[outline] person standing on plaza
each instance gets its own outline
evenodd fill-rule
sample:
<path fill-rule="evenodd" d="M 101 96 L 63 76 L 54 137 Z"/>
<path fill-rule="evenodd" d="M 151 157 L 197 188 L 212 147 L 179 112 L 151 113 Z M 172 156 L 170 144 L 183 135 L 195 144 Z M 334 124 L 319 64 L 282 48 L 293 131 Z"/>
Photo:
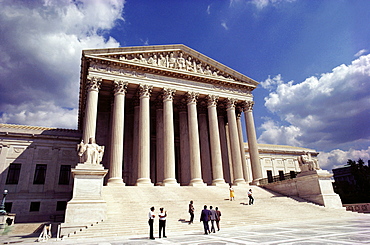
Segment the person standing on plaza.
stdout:
<path fill-rule="evenodd" d="M 219 232 L 220 230 L 220 225 L 219 224 L 221 215 L 221 211 L 219 211 L 218 207 L 215 208 L 216 212 L 216 225 L 218 229 Z"/>
<path fill-rule="evenodd" d="M 228 185 L 230 186 L 229 190 L 230 194 L 230 201 L 235 200 L 235 197 L 234 190 L 231 183 Z"/>
<path fill-rule="evenodd" d="M 203 234 L 208 235 L 210 233 L 209 226 L 208 221 L 209 223 L 210 218 L 210 214 L 211 214 L 209 210 L 207 209 L 207 205 L 204 205 L 204 208 L 201 213 L 200 221 L 203 222 L 204 230 L 205 233 Z"/>
<path fill-rule="evenodd" d="M 249 205 L 252 205 L 254 203 L 254 199 L 252 195 L 252 189 L 249 189 L 248 194 L 249 201 Z"/>
<path fill-rule="evenodd" d="M 194 217 L 194 212 L 195 210 L 193 205 L 193 201 L 191 200 L 189 204 L 189 210 L 190 218 L 189 225 L 193 223 Z"/>
<path fill-rule="evenodd" d="M 166 219 L 167 215 L 167 211 L 164 211 L 164 208 L 160 208 L 160 212 L 158 216 L 159 216 L 159 238 L 161 238 L 162 232 L 162 228 L 163 230 L 163 238 L 167 238 L 166 234 L 165 236 Z"/>
<path fill-rule="evenodd" d="M 215 228 L 214 223 L 216 219 L 216 209 L 215 211 L 211 205 L 210 207 L 210 211 L 209 209 L 210 213 L 211 226 L 211 230 L 210 231 L 214 233 L 215 233 Z"/>
<path fill-rule="evenodd" d="M 151 207 L 149 212 L 148 217 L 149 218 L 148 222 L 150 229 L 150 239 L 154 240 L 155 239 L 153 233 L 153 225 L 155 216 L 154 212 L 155 208 L 153 207 Z"/>

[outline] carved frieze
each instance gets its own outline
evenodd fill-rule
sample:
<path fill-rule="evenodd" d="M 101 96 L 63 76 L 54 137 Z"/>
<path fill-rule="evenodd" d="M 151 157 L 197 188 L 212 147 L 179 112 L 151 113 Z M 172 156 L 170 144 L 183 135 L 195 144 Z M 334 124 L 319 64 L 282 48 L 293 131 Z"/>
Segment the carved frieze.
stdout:
<path fill-rule="evenodd" d="M 163 51 L 161 52 L 145 52 L 141 53 L 129 54 L 124 53 L 120 54 L 105 55 L 106 58 L 120 60 L 118 61 L 130 62 L 138 64 L 142 64 L 151 66 L 156 67 L 168 68 L 168 69 L 184 71 L 195 73 L 215 78 L 224 79 L 232 81 L 240 81 L 231 75 L 226 73 L 222 71 L 217 68 L 205 63 L 198 58 L 192 56 L 181 51 Z M 105 61 L 98 64 L 94 62 L 90 62 L 90 68 L 97 70 L 103 70 L 115 73 L 119 72 L 119 69 L 117 70 L 109 68 L 109 61 Z"/>

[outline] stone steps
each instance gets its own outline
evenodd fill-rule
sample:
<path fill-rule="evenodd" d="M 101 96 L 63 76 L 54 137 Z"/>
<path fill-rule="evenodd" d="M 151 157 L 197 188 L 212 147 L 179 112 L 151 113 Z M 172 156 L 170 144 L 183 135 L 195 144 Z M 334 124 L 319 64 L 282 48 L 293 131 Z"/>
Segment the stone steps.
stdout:
<path fill-rule="evenodd" d="M 236 201 L 230 201 L 228 187 L 218 187 L 214 186 L 198 187 L 169 187 L 153 186 L 147 187 L 125 186 L 119 187 L 103 186 L 103 197 L 107 202 L 108 210 L 107 215 L 107 219 L 100 223 L 89 227 L 80 231 L 75 234 L 70 234 L 68 238 L 83 238 L 107 236 L 147 235 L 149 229 L 147 224 L 149 208 L 153 205 L 156 209 L 154 213 L 158 214 L 160 207 L 164 207 L 168 214 L 167 219 L 166 233 L 177 232 L 181 231 L 186 232 L 202 231 L 203 227 L 199 220 L 201 210 L 205 204 L 209 206 L 218 207 L 222 213 L 221 220 L 221 228 L 232 227 L 243 225 L 257 225 L 309 219 L 328 218 L 338 215 L 347 216 L 352 213 L 341 210 L 335 210 L 326 208 L 300 200 L 296 200 L 255 186 L 250 187 L 246 185 L 234 187 L 235 191 Z M 188 209 L 189 200 L 194 200 L 195 213 L 194 224 L 190 225 L 186 222 L 189 218 Z M 243 205 L 248 202 L 247 193 L 249 188 L 253 189 L 255 200 L 255 205 Z M 155 236 L 158 232 L 158 220 L 156 217 L 155 226 Z"/>

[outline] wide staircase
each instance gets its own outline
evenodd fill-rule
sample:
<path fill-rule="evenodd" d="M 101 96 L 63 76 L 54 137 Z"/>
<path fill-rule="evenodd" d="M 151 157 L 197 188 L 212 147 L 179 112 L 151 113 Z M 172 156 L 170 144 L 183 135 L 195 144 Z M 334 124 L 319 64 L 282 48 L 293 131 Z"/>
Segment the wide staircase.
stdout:
<path fill-rule="evenodd" d="M 148 214 L 150 207 L 154 206 L 157 215 L 161 206 L 167 211 L 167 217 L 166 234 L 170 236 L 171 232 L 203 232 L 203 227 L 199 220 L 201 211 L 204 205 L 218 207 L 222 214 L 220 223 L 221 229 L 230 227 L 269 224 L 283 222 L 292 222 L 305 220 L 328 219 L 335 217 L 353 217 L 358 214 L 347 212 L 343 209 L 330 209 L 307 202 L 303 200 L 294 199 L 274 193 L 259 187 L 258 186 L 235 186 L 235 201 L 229 201 L 229 191 L 227 186 L 223 187 L 210 186 L 202 187 L 190 187 L 186 186 L 176 187 L 162 187 L 158 186 L 146 187 L 127 186 L 121 187 L 103 186 L 103 197 L 107 202 L 107 219 L 70 234 L 64 239 L 116 236 L 136 236 L 144 237 L 148 235 Z M 188 205 L 190 200 L 194 200 L 195 214 L 194 224 L 189 225 Z M 255 205 L 247 205 L 248 201 L 247 192 L 250 188 L 254 191 Z M 158 215 L 155 222 L 155 237 L 158 233 Z"/>

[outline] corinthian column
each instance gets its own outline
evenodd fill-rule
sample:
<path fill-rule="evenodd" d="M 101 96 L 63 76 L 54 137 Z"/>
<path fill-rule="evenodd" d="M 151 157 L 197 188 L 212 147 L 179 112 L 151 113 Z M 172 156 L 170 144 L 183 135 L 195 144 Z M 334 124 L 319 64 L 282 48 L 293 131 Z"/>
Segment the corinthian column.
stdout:
<path fill-rule="evenodd" d="M 253 112 L 252 114 L 254 102 L 252 101 L 246 101 L 244 104 L 244 109 L 243 107 L 244 112 L 247 134 L 249 149 L 250 159 L 251 163 L 253 180 L 252 183 L 257 185 L 259 181 L 262 177 L 262 175 L 261 164 L 259 160 L 259 156 L 257 140 L 255 128 L 254 123 Z"/>
<path fill-rule="evenodd" d="M 164 88 L 163 91 L 163 117 L 164 137 L 163 142 L 164 140 L 164 176 L 163 185 L 179 185 L 176 180 L 175 169 L 175 156 L 174 133 L 173 110 L 173 98 L 175 91 L 174 89 Z"/>
<path fill-rule="evenodd" d="M 139 129 L 138 162 L 138 177 L 136 185 L 152 185 L 150 178 L 150 106 L 149 102 L 150 95 L 152 91 L 152 86 L 144 85 L 140 85 L 139 88 L 140 110 L 139 113 Z"/>
<path fill-rule="evenodd" d="M 237 125 L 235 111 L 235 100 L 233 99 L 228 99 L 227 102 L 227 114 L 229 127 L 230 139 L 230 145 L 232 158 L 233 170 L 233 175 L 234 179 L 233 183 L 237 185 L 240 184 L 245 184 L 245 181 L 243 177 L 243 172 L 241 159 L 240 148 L 239 138 Z"/>
<path fill-rule="evenodd" d="M 88 143 L 91 137 L 95 138 L 96 130 L 97 111 L 98 101 L 98 95 L 100 87 L 102 80 L 103 79 L 95 77 L 91 77 L 87 79 L 86 89 L 87 87 L 85 114 L 83 131 L 83 135 L 82 139 L 83 139 L 85 143 Z"/>
<path fill-rule="evenodd" d="M 236 117 L 238 130 L 240 147 L 241 155 L 241 159 L 243 171 L 244 178 L 247 183 L 251 182 L 250 181 L 249 174 L 249 170 L 247 162 L 245 155 L 245 149 L 243 137 L 242 126 L 241 119 L 241 115 L 242 111 L 239 105 L 236 111 Z"/>
<path fill-rule="evenodd" d="M 212 165 L 212 172 L 213 176 L 212 185 L 224 185 L 225 183 L 223 172 L 222 163 L 222 159 L 220 139 L 219 128 L 218 123 L 217 110 L 216 105 L 217 107 L 218 96 L 210 95 L 207 98 L 208 117 L 209 125 L 210 141 L 210 145 Z"/>
<path fill-rule="evenodd" d="M 124 136 L 124 109 L 125 95 L 127 86 L 127 82 L 119 81 L 114 81 L 114 97 L 113 114 L 112 125 L 111 140 L 110 165 L 110 169 L 109 173 L 110 177 L 107 184 L 110 185 L 124 185 L 122 177 L 123 152 Z"/>
<path fill-rule="evenodd" d="M 205 185 L 202 180 L 201 165 L 200 149 L 199 136 L 198 126 L 197 113 L 196 103 L 198 94 L 194 92 L 187 92 L 186 94 L 188 113 L 189 136 L 190 158 L 190 168 L 191 176 L 190 185 L 194 186 L 195 185 Z"/>

